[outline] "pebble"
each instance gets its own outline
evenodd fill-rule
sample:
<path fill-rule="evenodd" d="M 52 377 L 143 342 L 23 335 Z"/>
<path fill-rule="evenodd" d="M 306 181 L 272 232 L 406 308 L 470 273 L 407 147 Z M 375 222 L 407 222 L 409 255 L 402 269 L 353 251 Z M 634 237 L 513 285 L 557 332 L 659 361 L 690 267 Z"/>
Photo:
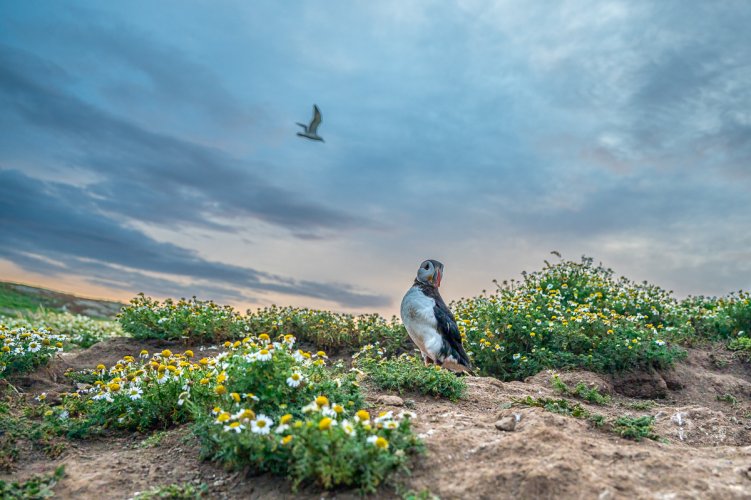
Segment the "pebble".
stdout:
<path fill-rule="evenodd" d="M 499 430 L 507 432 L 511 432 L 515 430 L 516 423 L 516 419 L 512 416 L 506 416 L 495 422 L 495 427 Z"/>

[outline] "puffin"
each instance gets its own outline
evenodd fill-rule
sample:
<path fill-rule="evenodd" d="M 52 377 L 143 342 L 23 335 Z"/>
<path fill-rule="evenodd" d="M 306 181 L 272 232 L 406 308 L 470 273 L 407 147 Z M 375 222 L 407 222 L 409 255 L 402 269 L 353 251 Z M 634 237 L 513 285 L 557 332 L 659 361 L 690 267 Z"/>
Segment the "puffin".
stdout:
<path fill-rule="evenodd" d="M 429 259 L 422 262 L 417 271 L 417 275 L 412 286 L 403 297 L 400 310 L 402 321 L 406 328 L 411 339 L 419 349 L 426 367 L 433 363 L 455 372 L 474 375 L 469 359 L 462 345 L 461 337 L 454 316 L 442 298 L 438 290 L 443 276 L 444 265 L 437 260 Z"/>

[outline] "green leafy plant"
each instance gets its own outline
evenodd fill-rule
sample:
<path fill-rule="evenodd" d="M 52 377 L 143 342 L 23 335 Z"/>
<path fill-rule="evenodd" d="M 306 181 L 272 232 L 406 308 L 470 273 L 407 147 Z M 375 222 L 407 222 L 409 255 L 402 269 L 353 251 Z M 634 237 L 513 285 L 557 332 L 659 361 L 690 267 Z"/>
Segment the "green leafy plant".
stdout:
<path fill-rule="evenodd" d="M 552 385 L 555 390 L 563 394 L 580 398 L 594 404 L 605 405 L 609 404 L 611 400 L 610 396 L 601 394 L 596 387 L 590 388 L 582 382 L 579 382 L 573 389 L 563 382 L 558 375 L 554 375 L 551 379 Z"/>
<path fill-rule="evenodd" d="M 147 491 L 135 494 L 133 500 L 155 500 L 159 499 L 168 500 L 200 500 L 208 491 L 208 486 L 204 483 L 197 485 L 190 483 L 185 483 L 181 484 L 172 484 L 160 486 L 156 486 Z"/>
<path fill-rule="evenodd" d="M 372 381 L 379 387 L 386 390 L 395 390 L 401 393 L 405 391 L 415 391 L 428 395 L 445 397 L 455 401 L 462 397 L 466 391 L 466 381 L 452 372 L 433 365 L 426 367 L 422 361 L 415 356 L 404 354 L 396 358 L 383 358 L 384 353 L 377 345 L 367 345 L 354 356 L 354 366 L 365 372 Z"/>
<path fill-rule="evenodd" d="M 34 330 L 23 327 L 9 327 L 4 323 L 0 322 L 0 379 L 16 373 L 27 372 L 46 364 L 52 356 L 63 349 L 64 336 L 54 334 L 45 329 Z"/>
<path fill-rule="evenodd" d="M 648 416 L 635 417 L 627 416 L 623 416 L 616 419 L 613 423 L 612 428 L 615 433 L 622 437 L 639 441 L 643 438 L 647 438 L 655 440 L 660 440 L 660 436 L 653 432 L 654 417 Z"/>
<path fill-rule="evenodd" d="M 35 476 L 23 482 L 8 482 L 0 479 L 0 498 L 17 499 L 27 499 L 32 500 L 48 498 L 54 496 L 54 487 L 64 476 L 64 466 L 61 465 L 51 474 Z"/>
<path fill-rule="evenodd" d="M 495 293 L 458 301 L 453 306 L 459 321 L 459 328 L 476 366 L 483 372 L 505 380 L 522 379 L 546 368 L 581 368 L 601 372 L 611 372 L 652 367 L 667 367 L 686 353 L 669 344 L 672 313 L 677 303 L 668 293 L 652 285 L 635 283 L 623 278 L 615 279 L 612 270 L 593 264 L 592 259 L 583 258 L 581 262 L 563 261 L 555 265 L 548 264 L 541 271 L 523 274 L 523 281 L 503 282 Z"/>
<path fill-rule="evenodd" d="M 410 455 L 423 449 L 411 428 L 411 415 L 407 413 L 396 416 L 390 412 L 373 417 L 365 410 L 349 411 L 340 406 L 332 405 L 326 396 L 319 396 L 304 408 L 306 416 L 296 420 L 290 412 L 276 420 L 251 410 L 235 413 L 219 410 L 213 417 L 202 420 L 197 427 L 197 432 L 202 441 L 204 454 L 233 468 L 248 468 L 254 472 L 270 472 L 288 477 L 292 482 L 293 490 L 306 483 L 314 483 L 324 489 L 343 487 L 358 487 L 364 492 L 373 492 L 394 469 L 405 468 Z"/>

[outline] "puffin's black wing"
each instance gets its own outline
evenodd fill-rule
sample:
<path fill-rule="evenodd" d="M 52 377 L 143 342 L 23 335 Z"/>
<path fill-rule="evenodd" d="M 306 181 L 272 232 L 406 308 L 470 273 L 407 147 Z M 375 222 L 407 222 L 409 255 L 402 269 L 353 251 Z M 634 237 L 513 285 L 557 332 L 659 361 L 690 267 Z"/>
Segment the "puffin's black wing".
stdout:
<path fill-rule="evenodd" d="M 434 308 L 434 312 L 437 322 L 437 330 L 453 351 L 454 351 L 459 363 L 469 368 L 470 364 L 468 357 L 462 346 L 461 336 L 454 318 L 451 312 L 442 300 L 437 300 Z"/>

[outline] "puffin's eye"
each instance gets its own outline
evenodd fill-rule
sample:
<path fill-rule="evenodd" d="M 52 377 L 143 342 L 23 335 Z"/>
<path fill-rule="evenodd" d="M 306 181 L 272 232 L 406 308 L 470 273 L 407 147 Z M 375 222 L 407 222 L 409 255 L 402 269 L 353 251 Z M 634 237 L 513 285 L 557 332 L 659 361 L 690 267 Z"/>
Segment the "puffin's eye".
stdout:
<path fill-rule="evenodd" d="M 429 263 L 426 263 L 424 267 L 425 270 L 428 270 L 430 265 Z"/>

